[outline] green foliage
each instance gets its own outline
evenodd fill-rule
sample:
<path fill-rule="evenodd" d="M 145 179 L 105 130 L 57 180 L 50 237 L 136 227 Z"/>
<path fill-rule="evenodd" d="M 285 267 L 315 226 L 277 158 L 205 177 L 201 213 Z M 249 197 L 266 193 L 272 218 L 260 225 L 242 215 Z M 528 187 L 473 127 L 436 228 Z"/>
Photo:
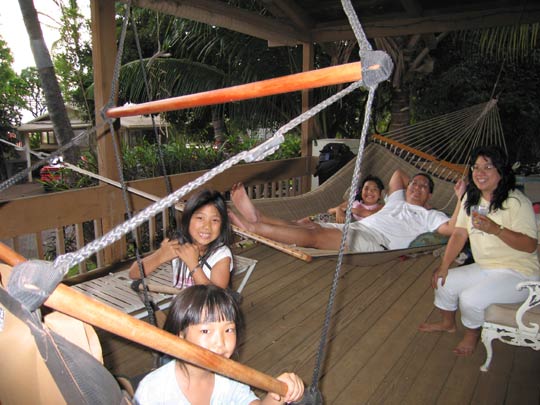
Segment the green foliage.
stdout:
<path fill-rule="evenodd" d="M 83 118 L 91 121 L 94 114 L 94 105 L 88 94 L 88 89 L 92 86 L 93 80 L 92 55 L 91 43 L 83 38 L 83 33 L 90 33 L 90 22 L 83 17 L 78 8 L 77 0 L 67 0 L 67 6 L 63 1 L 58 2 L 61 12 L 60 39 L 54 44 L 52 50 L 55 69 L 63 95 L 67 101 L 75 105 L 82 114 Z"/>
<path fill-rule="evenodd" d="M 286 134 L 284 142 L 281 144 L 279 149 L 273 154 L 266 158 L 266 160 L 276 160 L 292 158 L 296 157 L 300 157 L 301 153 L 301 136 L 297 134 Z"/>
<path fill-rule="evenodd" d="M 33 67 L 29 67 L 22 70 L 20 76 L 24 82 L 27 90 L 27 94 L 24 97 L 26 101 L 26 109 L 31 112 L 32 116 L 35 118 L 39 117 L 47 111 L 44 94 L 40 80 L 37 68 Z"/>
<path fill-rule="evenodd" d="M 20 124 L 21 116 L 21 110 L 25 108 L 26 104 L 24 97 L 26 93 L 25 83 L 20 77 L 12 68 L 13 58 L 10 50 L 5 41 L 0 36 L 0 135 L 4 137 L 7 131 L 11 131 Z"/>
<path fill-rule="evenodd" d="M 473 57 L 479 55 L 490 60 L 499 62 L 504 61 L 512 64 L 521 63 L 538 63 L 540 54 L 538 52 L 538 36 L 540 29 L 540 23 L 532 23 L 519 25 L 501 26 L 476 30 L 462 31 L 455 36 L 455 44 L 465 51 L 469 55 Z"/>
<path fill-rule="evenodd" d="M 222 150 L 208 145 L 202 145 L 177 142 L 162 145 L 162 148 L 167 174 L 172 174 L 202 170 L 208 169 L 215 166 L 224 160 L 224 155 Z M 157 177 L 162 175 L 158 157 L 158 145 L 146 142 L 142 145 L 136 146 L 123 149 L 124 176 L 126 180 L 131 180 L 144 178 Z"/>
<path fill-rule="evenodd" d="M 301 69 L 301 47 L 269 47 L 265 41 L 236 32 L 183 19 L 176 19 L 147 10 L 136 10 L 134 15 L 138 29 L 144 63 L 150 85 L 150 94 L 148 98 L 144 84 L 139 57 L 133 50 L 136 46 L 133 33 L 129 33 L 126 42 L 126 53 L 121 73 L 120 103 L 131 102 L 138 103 L 149 100 L 189 94 L 298 73 Z M 233 132 L 235 128 L 249 129 L 278 127 L 301 113 L 301 92 L 285 94 L 208 107 L 201 107 L 190 111 L 168 112 L 167 119 L 182 133 L 189 126 L 189 133 L 195 133 L 206 140 L 214 134 L 209 122 L 216 116 L 222 116 L 227 132 Z M 339 102 L 327 108 L 316 117 L 315 130 L 323 137 L 357 137 L 361 130 L 366 92 L 358 90 Z M 332 64 L 348 62 L 355 48 L 349 44 L 339 44 L 334 47 L 316 47 L 316 68 L 328 67 Z M 345 86 L 331 86 L 315 90 L 313 96 L 313 104 L 324 100 Z M 331 50 L 346 48 L 342 53 L 347 60 L 339 60 L 325 53 L 326 48 Z M 257 2 L 249 2 L 252 9 L 259 7 Z"/>

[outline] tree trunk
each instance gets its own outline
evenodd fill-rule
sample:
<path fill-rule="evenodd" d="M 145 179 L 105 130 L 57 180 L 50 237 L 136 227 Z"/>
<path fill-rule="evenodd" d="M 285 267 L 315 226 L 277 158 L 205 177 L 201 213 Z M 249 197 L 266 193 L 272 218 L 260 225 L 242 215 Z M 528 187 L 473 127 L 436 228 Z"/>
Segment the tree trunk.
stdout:
<path fill-rule="evenodd" d="M 388 130 L 390 131 L 398 129 L 404 127 L 408 125 L 410 120 L 410 100 L 409 91 L 406 86 L 402 86 L 405 88 L 398 89 L 394 89 L 392 100 L 391 109 L 391 121 Z"/>
<path fill-rule="evenodd" d="M 55 135 L 60 145 L 65 145 L 73 139 L 73 133 L 58 82 L 55 73 L 53 64 L 48 50 L 45 43 L 35 7 L 32 0 L 19 0 L 19 4 L 30 41 L 32 51 L 44 93 L 49 115 L 53 124 Z M 65 156 L 68 161 L 75 164 L 79 156 L 79 152 L 77 147 L 73 147 L 65 152 Z"/>
<path fill-rule="evenodd" d="M 212 124 L 214 131 L 214 142 L 215 146 L 221 146 L 225 140 L 225 128 L 224 123 L 223 116 L 220 112 L 220 108 L 213 105 L 211 109 L 212 117 Z"/>

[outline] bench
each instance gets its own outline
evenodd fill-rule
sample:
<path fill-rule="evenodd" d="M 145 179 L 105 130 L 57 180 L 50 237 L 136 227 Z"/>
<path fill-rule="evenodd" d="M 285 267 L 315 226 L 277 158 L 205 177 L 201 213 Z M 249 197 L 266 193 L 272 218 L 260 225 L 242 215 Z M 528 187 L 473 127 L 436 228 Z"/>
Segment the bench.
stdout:
<path fill-rule="evenodd" d="M 129 270 L 124 270 L 119 272 L 114 273 L 78 284 L 71 287 L 78 291 L 91 297 L 105 304 L 136 317 L 140 319 L 147 316 L 147 312 L 143 301 L 137 292 L 131 288 L 132 281 L 129 277 Z M 150 274 L 146 279 L 147 284 L 158 287 L 157 290 L 170 291 L 172 293 L 158 292 L 149 292 L 149 295 L 154 303 L 161 309 L 165 309 L 169 307 L 172 299 L 174 290 L 172 286 L 172 264 L 169 262 L 163 264 L 155 271 Z M 257 263 L 257 260 L 237 255 L 234 255 L 234 268 L 233 275 L 245 274 L 237 290 L 240 294 L 245 287 Z"/>

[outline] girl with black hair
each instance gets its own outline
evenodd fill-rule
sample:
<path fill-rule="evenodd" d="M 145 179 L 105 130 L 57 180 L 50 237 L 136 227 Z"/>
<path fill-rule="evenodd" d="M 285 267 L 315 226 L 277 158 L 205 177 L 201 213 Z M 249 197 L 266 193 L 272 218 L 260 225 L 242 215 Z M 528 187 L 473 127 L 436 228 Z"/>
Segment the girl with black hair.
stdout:
<path fill-rule="evenodd" d="M 356 196 L 351 208 L 351 212 L 355 220 L 359 221 L 366 217 L 374 214 L 383 208 L 382 195 L 384 189 L 384 185 L 381 179 L 372 175 L 368 175 L 362 180 L 359 191 Z M 336 223 L 344 223 L 346 218 L 345 217 L 348 201 L 345 201 L 338 206 L 328 209 L 328 213 L 336 217 Z"/>
<path fill-rule="evenodd" d="M 180 259 L 173 261 L 173 285 L 178 288 L 184 288 L 196 284 L 213 284 L 226 289 L 230 282 L 230 277 L 233 266 L 232 253 L 229 247 L 232 240 L 231 230 L 225 200 L 219 192 L 205 189 L 195 194 L 186 202 L 179 229 L 177 238 L 164 240 L 159 249 L 142 260 L 143 270 L 146 276 L 157 269 L 161 264 L 174 259 Z M 129 276 L 133 279 L 137 279 L 141 277 L 138 263 L 134 262 L 130 268 Z"/>
<path fill-rule="evenodd" d="M 139 384 L 134 397 L 134 403 L 138 405 L 193 404 L 208 404 L 212 405 L 225 404 L 252 405 L 262 404 L 275 405 L 301 400 L 304 390 L 304 385 L 300 377 L 292 373 L 283 373 L 277 379 L 285 383 L 288 388 L 287 396 L 282 397 L 275 393 L 269 393 L 261 402 L 249 386 L 213 372 L 179 360 L 174 359 L 146 376 Z M 212 285 L 198 285 L 182 290 L 173 301 L 164 328 L 168 332 L 229 359 L 236 351 L 237 341 L 243 327 L 242 315 L 236 301 L 230 292 Z"/>
<path fill-rule="evenodd" d="M 454 350 L 455 355 L 466 356 L 472 354 L 478 342 L 482 325 L 484 321 L 484 311 L 491 303 L 514 303 L 523 302 L 527 296 L 527 291 L 516 291 L 516 285 L 520 282 L 540 279 L 540 266 L 537 254 L 537 233 L 535 217 L 531 202 L 525 195 L 515 188 L 515 178 L 505 154 L 499 147 L 486 146 L 475 149 L 471 156 L 471 169 L 468 175 L 469 181 L 453 233 L 448 243 L 441 265 L 434 273 L 432 279 L 432 286 L 435 290 L 435 305 L 442 312 L 442 321 L 435 323 L 425 323 L 419 326 L 420 331 L 430 332 L 439 331 L 454 332 L 456 328 L 455 315 L 458 307 L 461 311 L 461 320 L 466 329 L 463 338 Z M 469 238 L 475 263 L 452 269 L 448 269 L 464 246 Z"/>

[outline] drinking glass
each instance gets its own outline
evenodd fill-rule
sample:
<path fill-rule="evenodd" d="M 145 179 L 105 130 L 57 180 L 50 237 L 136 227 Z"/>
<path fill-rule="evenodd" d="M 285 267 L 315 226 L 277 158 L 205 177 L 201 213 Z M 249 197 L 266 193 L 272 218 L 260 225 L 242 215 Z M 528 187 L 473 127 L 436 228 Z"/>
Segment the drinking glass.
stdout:
<path fill-rule="evenodd" d="M 484 206 L 480 205 L 473 205 L 471 208 L 472 225 L 474 229 L 478 224 L 479 226 L 479 221 L 475 219 L 474 213 L 476 213 L 480 215 L 487 216 L 489 212 L 489 207 Z M 482 231 L 477 231 L 480 232 Z"/>

